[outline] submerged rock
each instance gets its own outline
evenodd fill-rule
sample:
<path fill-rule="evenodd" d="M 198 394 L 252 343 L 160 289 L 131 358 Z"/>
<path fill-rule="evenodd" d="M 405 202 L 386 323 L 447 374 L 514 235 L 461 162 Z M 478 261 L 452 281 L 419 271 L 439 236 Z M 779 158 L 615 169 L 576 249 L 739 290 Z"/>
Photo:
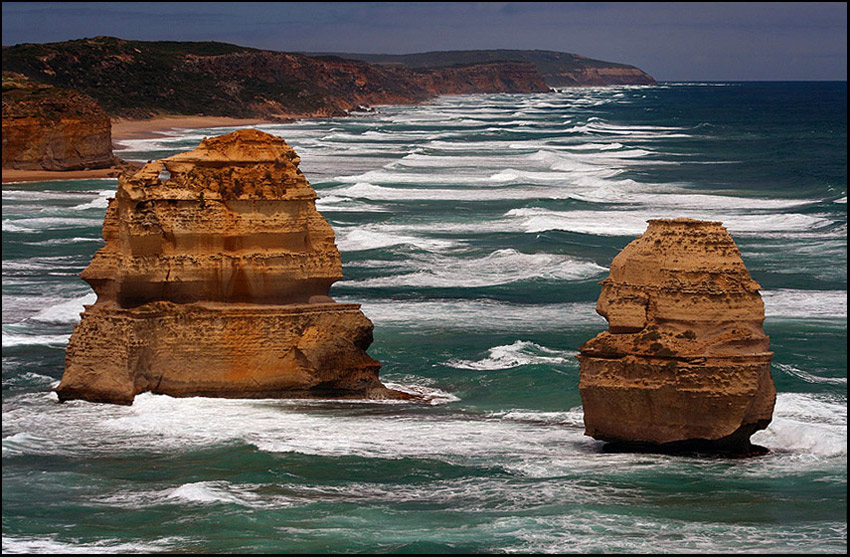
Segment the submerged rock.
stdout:
<path fill-rule="evenodd" d="M 771 422 L 776 393 L 770 373 L 769 339 L 763 331 L 764 307 L 757 284 L 747 271 L 732 237 L 719 222 L 678 219 L 650 221 L 647 231 L 624 248 L 612 262 L 609 277 L 604 280 L 596 311 L 608 320 L 609 328 L 580 347 L 580 387 L 587 435 L 621 448 L 669 451 L 703 451 L 736 454 L 760 452 L 748 439 Z"/>
<path fill-rule="evenodd" d="M 404 393 L 385 388 L 378 379 L 380 364 L 364 352 L 372 342 L 372 324 L 356 304 L 337 304 L 328 296 L 331 285 L 342 277 L 341 262 L 331 226 L 315 208 L 316 194 L 298 168 L 299 156 L 280 138 L 255 130 L 247 129 L 204 140 L 196 150 L 149 163 L 134 174 L 120 177 L 116 197 L 110 201 L 102 230 L 106 245 L 96 253 L 82 275 L 99 296 L 95 304 L 87 307 L 66 348 L 66 370 L 57 391 L 61 401 L 72 399 L 130 404 L 136 394 L 147 391 L 175 396 L 260 397 L 337 397 L 410 398 Z"/>

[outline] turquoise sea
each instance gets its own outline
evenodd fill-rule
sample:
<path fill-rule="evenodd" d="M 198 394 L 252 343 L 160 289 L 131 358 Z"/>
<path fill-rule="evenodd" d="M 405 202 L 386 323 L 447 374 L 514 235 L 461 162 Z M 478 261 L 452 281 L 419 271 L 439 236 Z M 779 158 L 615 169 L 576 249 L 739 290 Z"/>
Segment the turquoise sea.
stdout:
<path fill-rule="evenodd" d="M 334 227 L 346 277 L 330 291 L 338 301 L 358 302 L 376 325 L 370 355 L 381 361 L 383 382 L 427 396 L 430 403 L 183 399 L 143 394 L 129 407 L 58 401 L 53 391 L 63 372 L 64 347 L 82 308 L 96 297 L 78 275 L 99 247 L 102 221 L 115 179 L 3 184 L 2 232 L 2 547 L 4 553 L 453 553 L 846 553 L 847 539 L 847 82 L 745 83 L 666 83 L 658 86 L 573 89 L 554 94 L 446 96 L 420 106 L 387 106 L 341 118 L 257 127 L 285 138 L 302 157 L 301 168 L 320 196 L 317 206 Z M 607 326 L 593 308 L 611 259 L 654 218 L 687 217 L 722 221 L 737 242 L 749 271 L 762 287 L 778 397 L 772 424 L 752 438 L 771 452 L 749 459 L 610 453 L 584 434 L 576 348 Z M 223 128 L 172 131 L 155 139 L 126 141 L 118 156 L 143 161 L 191 149 L 204 137 L 233 130 Z"/>

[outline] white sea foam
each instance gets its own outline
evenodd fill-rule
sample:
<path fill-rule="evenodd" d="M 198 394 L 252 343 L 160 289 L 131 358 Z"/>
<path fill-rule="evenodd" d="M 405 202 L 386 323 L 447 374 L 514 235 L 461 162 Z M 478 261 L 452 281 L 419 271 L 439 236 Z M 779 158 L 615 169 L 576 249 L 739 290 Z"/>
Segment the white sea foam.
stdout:
<path fill-rule="evenodd" d="M 48 190 L 18 190 L 5 188 L 2 191 L 2 199 L 5 201 L 52 202 L 67 200 L 77 200 L 90 197 L 90 194 L 100 192 L 78 191 Z M 108 179 L 113 181 L 116 179 Z"/>
<path fill-rule="evenodd" d="M 540 172 L 524 171 L 513 169 L 504 169 L 483 179 L 487 183 L 501 184 L 506 183 L 519 183 L 542 184 L 552 183 L 565 184 L 575 183 L 576 179 L 575 173 L 585 173 L 589 172 L 599 177 L 611 177 L 617 175 L 620 171 L 610 168 L 603 170 L 590 165 L 574 164 L 570 165 L 565 160 L 557 171 Z M 556 164 L 552 166 L 560 166 Z"/>
<path fill-rule="evenodd" d="M 4 277 L 13 272 L 43 271 L 42 275 L 47 274 L 57 274 L 61 275 L 74 274 L 78 273 L 85 264 L 80 256 L 48 256 L 46 257 L 37 257 L 21 259 L 12 259 L 3 261 L 3 265 Z"/>
<path fill-rule="evenodd" d="M 16 537 L 4 535 L 2 539 L 2 553 L 17 554 L 110 554 L 114 553 L 121 554 L 166 552 L 183 548 L 188 540 L 177 537 L 160 538 L 155 542 L 129 542 L 116 539 L 108 539 L 87 543 L 78 540 L 66 541 L 60 541 L 51 537 Z"/>
<path fill-rule="evenodd" d="M 831 219 L 822 216 L 791 213 L 759 215 L 696 211 L 689 211 L 684 213 L 680 210 L 662 207 L 657 210 L 587 211 L 574 211 L 566 212 L 537 208 L 512 209 L 505 216 L 516 218 L 520 228 L 529 233 L 535 233 L 551 230 L 558 230 L 606 236 L 635 236 L 644 232 L 650 219 L 686 217 L 702 220 L 719 221 L 732 233 L 744 235 L 762 235 L 768 232 L 793 233 L 814 230 L 832 225 Z"/>
<path fill-rule="evenodd" d="M 415 381 L 423 382 L 421 378 L 417 377 L 406 383 L 399 383 L 388 381 L 383 381 L 386 387 L 416 396 L 418 401 L 433 405 L 442 405 L 462 400 L 451 393 L 423 384 L 416 384 Z M 403 401 L 398 401 L 399 404 L 403 404 Z M 390 403 L 394 401 L 386 401 Z"/>
<path fill-rule="evenodd" d="M 773 365 L 782 372 L 802 380 L 808 383 L 819 384 L 847 385 L 847 377 L 822 377 L 791 365 L 777 362 L 773 362 Z"/>
<path fill-rule="evenodd" d="M 303 504 L 309 503 L 302 497 L 294 497 L 272 493 L 269 485 L 255 484 L 238 484 L 221 480 L 186 483 L 175 488 L 155 491 L 123 490 L 97 499 L 95 503 L 111 506 L 121 507 L 142 508 L 170 504 L 209 505 L 231 504 L 254 509 L 280 509 L 292 506 L 296 503 Z"/>
<path fill-rule="evenodd" d="M 115 190 L 101 190 L 96 198 L 86 203 L 81 204 L 69 209 L 75 211 L 90 209 L 106 209 L 110 198 L 115 196 Z"/>
<path fill-rule="evenodd" d="M 415 405 L 396 403 L 377 413 L 358 411 L 352 402 L 176 398 L 146 393 L 138 396 L 132 407 L 114 407 L 75 402 L 32 409 L 33 401 L 17 409 L 3 408 L 4 431 L 12 432 L 2 443 L 15 454 L 109 455 L 138 454 L 140 450 L 163 454 L 245 443 L 265 452 L 302 454 L 330 457 L 351 456 L 388 459 L 426 459 L 467 466 L 498 466 L 516 476 L 557 480 L 557 485 L 570 487 L 576 483 L 562 480 L 565 475 L 592 479 L 599 475 L 645 473 L 654 468 L 667 473 L 679 466 L 702 468 L 702 474 L 724 478 L 730 474 L 770 477 L 799 473 L 802 461 L 807 471 L 834 469 L 836 459 L 846 459 L 846 399 L 816 395 L 781 393 L 778 397 L 772 425 L 752 439 L 774 451 L 764 459 L 731 464 L 653 455 L 612 454 L 600 452 L 600 443 L 585 437 L 580 407 L 544 412 L 518 408 L 489 413 L 430 413 Z M 229 503 L 251 507 L 267 504 L 252 486 L 219 482 L 188 483 L 155 494 L 153 498 L 202 504 Z M 600 490 L 595 482 L 585 495 L 632 499 L 627 489 Z M 110 497 L 112 504 L 123 504 L 121 493 Z M 582 489 L 570 493 L 583 500 Z M 139 501 L 132 499 L 124 504 L 136 505 Z M 358 489 L 347 484 L 338 489 Z M 495 490 L 502 499 L 506 490 Z"/>
<path fill-rule="evenodd" d="M 372 204 L 362 202 L 349 197 L 342 197 L 330 195 L 316 200 L 316 209 L 322 213 L 343 212 L 350 212 L 373 213 L 387 212 L 388 209 Z"/>
<path fill-rule="evenodd" d="M 92 292 L 80 297 L 70 300 L 63 301 L 50 306 L 36 313 L 31 319 L 38 321 L 50 323 L 75 323 L 80 321 L 80 315 L 84 310 L 84 305 L 90 305 L 95 303 L 97 299 L 97 295 Z"/>
<path fill-rule="evenodd" d="M 22 346 L 64 346 L 70 337 L 70 334 L 62 335 L 50 335 L 24 334 L 8 333 L 4 330 L 2 333 L 2 346 L 6 348 Z"/>
<path fill-rule="evenodd" d="M 16 225 L 12 220 L 4 219 L 2 222 L 2 232 L 31 232 L 32 230 L 26 227 Z"/>
<path fill-rule="evenodd" d="M 847 318 L 847 290 L 824 291 L 820 290 L 777 289 L 761 291 L 765 306 L 765 315 L 769 318 L 803 318 L 807 319 L 818 318 Z"/>
<path fill-rule="evenodd" d="M 588 150 L 598 150 L 602 151 L 622 149 L 625 146 L 621 143 L 617 142 L 605 143 L 584 142 L 580 143 L 567 145 L 564 147 L 570 150 L 577 150 L 581 151 Z"/>
<path fill-rule="evenodd" d="M 847 410 L 846 399 L 841 400 L 821 395 L 797 393 L 778 393 L 772 422 L 766 430 L 755 433 L 751 438 L 754 443 L 779 451 L 825 457 L 847 456 Z"/>
<path fill-rule="evenodd" d="M 533 303 L 527 304 L 509 303 L 486 299 L 466 300 L 365 300 L 349 300 L 339 297 L 339 301 L 361 302 L 362 310 L 378 327 L 410 328 L 416 330 L 445 329 L 480 331 L 542 331 L 558 328 L 598 326 L 601 331 L 607 326 L 606 321 L 595 312 L 595 302 L 548 304 Z"/>
<path fill-rule="evenodd" d="M 28 245 L 44 245 L 48 246 L 55 245 L 65 245 L 83 242 L 95 242 L 104 243 L 103 238 L 98 236 L 96 237 L 83 237 L 61 238 L 56 238 L 48 240 L 44 240 L 33 242 L 21 242 Z"/>
<path fill-rule="evenodd" d="M 600 553 L 617 554 L 672 554 L 761 553 L 776 554 L 841 553 L 846 551 L 846 525 L 837 520 L 815 521 L 790 528 L 785 524 L 714 521 L 710 519 L 692 520 L 648 515 L 636 516 L 631 512 L 599 511 L 592 504 L 565 515 L 553 516 L 518 516 L 514 514 L 499 518 L 488 524 L 482 536 L 497 540 L 502 537 L 509 541 L 513 552 L 531 554 Z M 624 496 L 622 508 L 633 506 Z M 639 501 L 643 493 L 635 493 L 632 498 Z"/>
<path fill-rule="evenodd" d="M 452 461 L 460 458 L 468 462 L 490 462 L 501 455 L 513 461 L 535 455 L 562 453 L 571 442 L 580 439 L 582 432 L 569 428 L 535 430 L 533 426 L 512 421 L 508 426 L 498 421 L 458 420 L 398 414 L 391 421 L 382 416 L 313 413 L 287 408 L 293 403 L 274 401 L 224 401 L 209 399 L 175 399 L 151 395 L 139 395 L 132 408 L 132 415 L 110 420 L 105 425 L 116 433 L 136 439 L 144 435 L 165 445 L 160 448 L 215 443 L 225 440 L 238 440 L 254 445 L 263 451 L 332 456 L 350 455 L 371 458 L 434 458 Z"/>
<path fill-rule="evenodd" d="M 737 197 L 718 195 L 692 193 L 669 185 L 661 187 L 648 184 L 642 184 L 629 180 L 588 183 L 583 182 L 579 179 L 572 182 L 580 186 L 588 186 L 573 192 L 570 197 L 579 200 L 596 203 L 604 203 L 625 204 L 650 207 L 654 210 L 660 209 L 669 212 L 695 211 L 706 216 L 715 211 L 739 212 L 743 210 L 775 210 L 809 206 L 815 204 L 817 200 L 793 200 Z"/>
<path fill-rule="evenodd" d="M 232 503 L 239 504 L 243 502 L 244 493 L 241 497 L 227 489 L 231 485 L 227 482 L 217 481 L 207 481 L 184 484 L 175 489 L 171 490 L 168 497 L 174 499 L 179 499 L 191 503 Z"/>
<path fill-rule="evenodd" d="M 477 172 L 453 172 L 431 173 L 405 172 L 392 172 L 386 169 L 368 171 L 359 175 L 349 176 L 338 176 L 333 179 L 340 183 L 367 184 L 378 184 L 403 185 L 407 184 L 422 185 L 440 184 L 447 185 L 486 185 L 491 182 L 488 177 Z M 398 189 L 403 193 L 409 189 Z"/>
<path fill-rule="evenodd" d="M 33 218 L 25 218 L 10 220 L 3 219 L 3 231 L 20 232 L 36 232 L 44 230 L 59 230 L 79 228 L 91 228 L 95 227 L 100 228 L 103 223 L 102 218 L 66 217 L 37 217 Z"/>
<path fill-rule="evenodd" d="M 565 255 L 543 254 L 525 254 L 513 249 L 501 249 L 479 258 L 446 257 L 438 254 L 412 255 L 405 263 L 410 272 L 390 276 L 345 282 L 350 285 L 367 288 L 393 286 L 445 288 L 470 288 L 491 286 L 531 280 L 561 280 L 566 281 L 585 280 L 602 275 L 607 269 L 589 261 L 578 260 Z"/>
<path fill-rule="evenodd" d="M 264 451 L 333 456 L 351 455 L 372 458 L 432 458 L 445 461 L 483 464 L 498 461 L 501 466 L 535 476 L 556 476 L 559 470 L 575 472 L 573 467 L 595 469 L 601 466 L 620 466 L 633 455 L 599 455 L 591 458 L 585 448 L 595 444 L 583 436 L 577 409 L 570 409 L 569 420 L 561 413 L 522 411 L 521 415 L 458 419 L 440 414 L 426 415 L 401 410 L 390 419 L 384 414 L 347 413 L 343 404 L 333 402 L 260 400 L 246 401 L 198 398 L 176 399 L 159 395 L 141 394 L 132 407 L 105 409 L 82 403 L 65 404 L 61 415 L 49 412 L 38 417 L 4 413 L 4 425 L 12 429 L 39 429 L 39 441 L 28 444 L 19 438 L 15 449 L 36 454 L 88 450 L 92 447 L 75 445 L 82 434 L 109 441 L 101 444 L 99 450 L 150 450 L 167 452 L 235 442 L 251 444 Z M 804 455 L 828 458 L 846 456 L 846 402 L 813 395 L 782 393 L 778 396 L 774 421 L 766 431 L 757 433 L 752 440 L 776 451 L 770 474 L 790 465 L 783 455 Z M 216 498 L 218 494 L 201 494 L 188 488 L 179 493 L 185 496 Z M 311 412 L 310 407 L 322 408 L 323 404 L 337 404 L 336 412 Z M 648 459 L 660 466 L 670 466 L 669 456 Z"/>
<path fill-rule="evenodd" d="M 459 369 L 480 370 L 497 370 L 508 369 L 526 365 L 534 365 L 545 364 L 554 365 L 573 364 L 577 352 L 573 351 L 554 350 L 531 342 L 518 340 L 512 344 L 493 347 L 488 350 L 488 356 L 480 360 L 475 361 L 454 359 L 446 362 L 447 366 Z"/>
<path fill-rule="evenodd" d="M 479 169 L 483 167 L 496 168 L 504 166 L 506 160 L 519 161 L 521 156 L 516 154 L 502 155 L 498 154 L 484 155 L 442 155 L 414 152 L 390 164 L 388 168 L 400 167 L 430 169 L 437 168 L 472 168 Z"/>
<path fill-rule="evenodd" d="M 508 187 L 495 187 L 468 189 L 426 188 L 402 188 L 386 187 L 364 182 L 359 182 L 351 186 L 337 188 L 331 191 L 333 195 L 380 201 L 439 200 L 474 201 L 486 201 L 520 199 L 537 199 L 541 198 L 562 199 L 570 197 L 570 192 L 564 189 L 536 186 Z"/>
<path fill-rule="evenodd" d="M 354 228 L 350 229 L 338 228 L 336 234 L 336 241 L 339 248 L 342 252 L 350 252 L 384 248 L 401 245 L 412 246 L 422 250 L 435 251 L 444 250 L 455 246 L 456 242 L 445 240 L 389 233 L 361 228 Z"/>

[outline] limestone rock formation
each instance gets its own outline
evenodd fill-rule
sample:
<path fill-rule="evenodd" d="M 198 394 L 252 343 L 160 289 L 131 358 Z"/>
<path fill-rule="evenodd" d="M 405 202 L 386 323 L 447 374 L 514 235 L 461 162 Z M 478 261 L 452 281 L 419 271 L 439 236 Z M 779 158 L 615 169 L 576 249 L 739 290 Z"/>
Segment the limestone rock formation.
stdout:
<path fill-rule="evenodd" d="M 659 450 L 690 450 L 729 453 L 748 453 L 758 449 L 750 444 L 750 435 L 771 423 L 776 391 L 770 374 L 769 338 L 763 333 L 764 308 L 758 285 L 747 271 L 732 237 L 719 222 L 676 219 L 650 221 L 647 231 L 624 248 L 613 260 L 608 278 L 604 279 L 596 311 L 609 321 L 609 329 L 580 346 L 580 389 L 587 435 L 621 446 Z"/>
<path fill-rule="evenodd" d="M 116 197 L 109 203 L 103 229 L 104 245 L 81 275 L 97 293 L 97 302 L 87 308 L 68 343 L 65 374 L 57 390 L 60 400 L 75 399 L 130 404 L 136 394 L 147 391 L 175 396 L 408 398 L 406 394 L 385 388 L 378 379 L 379 363 L 364 353 L 372 341 L 372 324 L 355 304 L 337 304 L 328 296 L 331 284 L 343 277 L 332 228 L 315 208 L 316 194 L 298 168 L 299 156 L 280 138 L 255 130 L 247 129 L 204 140 L 196 150 L 149 163 L 136 173 L 120 176 Z"/>
<path fill-rule="evenodd" d="M 106 168 L 114 164 L 111 141 L 111 121 L 103 109 L 91 98 L 77 91 L 54 87 L 29 81 L 24 76 L 4 71 L 3 76 L 2 111 L 2 168 L 29 170 L 74 170 Z"/>

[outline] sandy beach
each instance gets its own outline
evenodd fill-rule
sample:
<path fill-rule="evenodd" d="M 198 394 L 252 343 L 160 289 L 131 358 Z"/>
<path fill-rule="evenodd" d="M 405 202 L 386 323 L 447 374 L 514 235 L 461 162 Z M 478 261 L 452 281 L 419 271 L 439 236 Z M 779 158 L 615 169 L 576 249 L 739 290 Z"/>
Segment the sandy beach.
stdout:
<path fill-rule="evenodd" d="M 165 131 L 173 129 L 188 129 L 209 127 L 242 126 L 270 123 L 270 121 L 261 119 L 242 119 L 226 117 L 208 116 L 164 116 L 145 120 L 129 120 L 113 119 L 112 126 L 112 138 L 114 146 L 127 139 L 142 139 L 155 137 Z"/>
<path fill-rule="evenodd" d="M 121 148 L 121 140 L 151 138 L 173 129 L 187 129 L 226 126 L 246 126 L 267 123 L 272 123 L 268 120 L 256 119 L 244 119 L 210 116 L 164 116 L 145 120 L 130 120 L 112 119 L 112 138 L 113 148 Z M 2 169 L 2 183 L 98 178 L 115 177 L 123 170 L 118 167 L 110 167 L 101 169 L 61 171 Z"/>

